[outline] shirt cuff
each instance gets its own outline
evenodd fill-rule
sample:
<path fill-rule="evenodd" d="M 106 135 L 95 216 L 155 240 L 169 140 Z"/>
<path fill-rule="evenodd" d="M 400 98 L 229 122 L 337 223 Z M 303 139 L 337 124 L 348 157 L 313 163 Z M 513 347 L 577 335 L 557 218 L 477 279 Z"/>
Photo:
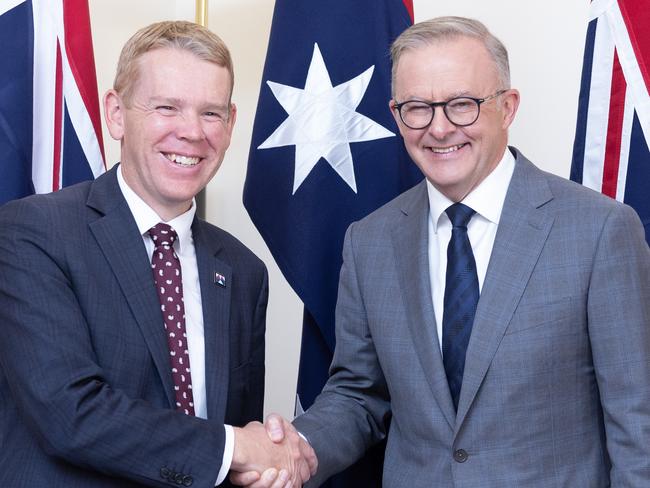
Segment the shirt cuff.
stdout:
<path fill-rule="evenodd" d="M 220 485 L 225 479 L 230 469 L 234 452 L 234 431 L 232 426 L 226 424 L 224 425 L 225 431 L 225 442 L 222 462 L 220 471 L 219 471 L 215 486 Z"/>

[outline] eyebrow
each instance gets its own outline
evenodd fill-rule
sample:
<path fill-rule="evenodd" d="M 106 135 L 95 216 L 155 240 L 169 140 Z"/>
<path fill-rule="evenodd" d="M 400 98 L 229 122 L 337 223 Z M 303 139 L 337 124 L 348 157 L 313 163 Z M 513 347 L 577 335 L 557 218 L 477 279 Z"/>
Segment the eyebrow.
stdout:
<path fill-rule="evenodd" d="M 172 97 L 155 97 L 157 96 L 149 98 L 149 103 L 152 104 L 157 104 L 161 103 L 163 104 L 180 105 L 183 103 L 180 99 Z"/>
<path fill-rule="evenodd" d="M 471 91 L 467 90 L 461 90 L 463 91 L 458 91 L 448 94 L 445 98 L 439 101 L 450 100 L 454 98 L 463 97 L 473 97 L 471 98 L 477 97 Z M 406 100 L 429 101 L 431 100 L 429 98 L 425 98 L 414 96 L 410 96 L 403 99 Z"/>
<path fill-rule="evenodd" d="M 464 90 L 456 92 L 450 94 L 449 99 L 458 97 L 462 97 L 475 96 L 471 91 L 467 90 Z"/>
<path fill-rule="evenodd" d="M 149 99 L 149 103 L 153 105 L 160 104 L 166 104 L 178 106 L 182 106 L 185 104 L 183 100 L 175 97 L 160 97 L 154 96 Z M 227 111 L 229 107 L 229 104 L 215 103 L 209 102 L 202 107 L 203 110 L 218 111 Z"/>

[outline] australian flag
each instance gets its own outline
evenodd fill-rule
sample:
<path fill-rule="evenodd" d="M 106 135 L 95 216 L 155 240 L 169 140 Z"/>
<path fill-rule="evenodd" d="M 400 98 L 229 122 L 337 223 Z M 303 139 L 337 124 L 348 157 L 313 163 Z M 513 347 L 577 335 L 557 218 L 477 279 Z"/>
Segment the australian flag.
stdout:
<path fill-rule="evenodd" d="M 296 412 L 309 408 L 325 383 L 335 344 L 334 318 L 344 233 L 351 222 L 360 219 L 418 182 L 423 176 L 408 157 L 388 106 L 390 98 L 390 44 L 414 20 L 411 0 L 276 0 L 268 50 L 252 138 L 244 194 L 244 204 L 287 280 L 305 304 Z M 339 487 L 380 486 L 380 464 L 371 472 L 360 469 L 329 485 Z"/>
<path fill-rule="evenodd" d="M 0 204 L 29 194 L 51 192 L 71 184 L 96 177 L 105 170 L 96 80 L 87 0 L 2 0 L 0 7 Z"/>
<path fill-rule="evenodd" d="M 618 0 L 606 2 L 595 1 L 591 3 L 583 66 L 576 134 L 571 172 L 571 179 L 628 204 L 636 209 L 645 228 L 646 239 L 650 244 L 650 152 L 648 146 L 650 139 L 650 18 L 650 9 L 647 2 L 635 0 Z"/>

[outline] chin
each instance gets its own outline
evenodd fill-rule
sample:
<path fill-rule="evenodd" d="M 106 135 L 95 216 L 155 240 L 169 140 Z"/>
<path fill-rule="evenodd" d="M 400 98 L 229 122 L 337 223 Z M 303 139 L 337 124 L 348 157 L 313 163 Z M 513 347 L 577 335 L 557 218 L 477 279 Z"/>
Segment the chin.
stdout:
<path fill-rule="evenodd" d="M 439 168 L 440 170 L 434 171 L 424 172 L 425 176 L 436 186 L 442 188 L 454 187 L 463 181 L 463 175 L 459 174 L 456 170 L 458 168 Z"/>

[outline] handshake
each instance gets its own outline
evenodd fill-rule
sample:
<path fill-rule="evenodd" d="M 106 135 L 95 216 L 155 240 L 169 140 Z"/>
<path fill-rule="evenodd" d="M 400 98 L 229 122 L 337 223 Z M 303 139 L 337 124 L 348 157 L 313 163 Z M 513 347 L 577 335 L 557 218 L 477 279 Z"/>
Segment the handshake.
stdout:
<path fill-rule="evenodd" d="M 316 473 L 318 462 L 315 452 L 306 440 L 300 436 L 291 423 L 278 415 L 272 414 L 266 420 L 264 425 L 258 422 L 252 422 L 241 428 L 234 428 L 235 437 L 233 459 L 231 465 L 230 481 L 236 485 L 251 488 L 298 488 Z"/>

